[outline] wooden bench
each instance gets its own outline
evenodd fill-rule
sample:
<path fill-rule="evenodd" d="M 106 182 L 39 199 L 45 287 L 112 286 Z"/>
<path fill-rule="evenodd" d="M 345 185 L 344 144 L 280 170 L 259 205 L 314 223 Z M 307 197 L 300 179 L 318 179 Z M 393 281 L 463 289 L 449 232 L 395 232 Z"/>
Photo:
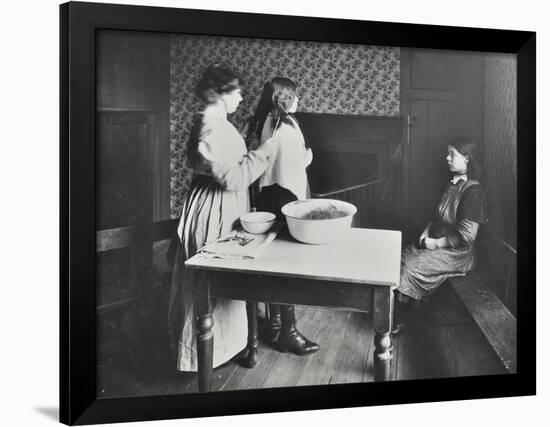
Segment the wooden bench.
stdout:
<path fill-rule="evenodd" d="M 510 309 L 515 310 L 515 301 L 508 301 L 508 308 L 496 293 L 503 295 L 515 295 L 516 254 L 515 249 L 501 239 L 490 232 L 485 231 L 480 237 L 478 264 L 476 268 L 465 276 L 450 278 L 448 282 L 471 315 L 505 367 L 508 373 L 517 373 L 517 323 L 516 318 Z M 495 258 L 495 253 L 502 255 Z M 495 260 L 499 258 L 498 265 Z"/>

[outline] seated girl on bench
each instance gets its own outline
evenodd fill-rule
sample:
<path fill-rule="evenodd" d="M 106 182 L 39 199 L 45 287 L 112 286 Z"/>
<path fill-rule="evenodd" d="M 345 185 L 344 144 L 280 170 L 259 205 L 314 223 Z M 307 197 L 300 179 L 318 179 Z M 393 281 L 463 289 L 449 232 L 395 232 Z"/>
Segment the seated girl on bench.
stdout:
<path fill-rule="evenodd" d="M 416 241 L 405 248 L 402 254 L 400 283 L 396 291 L 396 324 L 394 334 L 401 329 L 406 312 L 405 307 L 409 302 L 422 301 L 431 295 L 450 277 L 464 275 L 475 266 L 475 257 L 474 243 L 480 226 L 488 221 L 486 196 L 478 180 L 480 170 L 477 154 L 477 146 L 471 139 L 461 138 L 449 142 L 446 159 L 452 178 L 442 196 L 434 216 Z"/>

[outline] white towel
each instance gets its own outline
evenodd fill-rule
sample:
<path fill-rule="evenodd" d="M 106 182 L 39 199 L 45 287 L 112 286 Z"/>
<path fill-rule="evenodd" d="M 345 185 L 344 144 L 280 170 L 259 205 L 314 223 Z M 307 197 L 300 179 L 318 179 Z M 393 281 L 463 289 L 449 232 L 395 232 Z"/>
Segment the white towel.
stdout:
<path fill-rule="evenodd" d="M 214 242 L 207 244 L 197 251 L 201 257 L 210 258 L 237 259 L 254 259 L 259 257 L 263 251 L 276 237 L 279 232 L 284 226 L 284 222 L 277 221 L 268 232 L 261 234 L 252 234 L 245 231 L 240 227 L 221 237 Z M 241 245 L 238 240 L 225 240 L 237 236 L 246 239 L 253 239 L 245 245 Z"/>

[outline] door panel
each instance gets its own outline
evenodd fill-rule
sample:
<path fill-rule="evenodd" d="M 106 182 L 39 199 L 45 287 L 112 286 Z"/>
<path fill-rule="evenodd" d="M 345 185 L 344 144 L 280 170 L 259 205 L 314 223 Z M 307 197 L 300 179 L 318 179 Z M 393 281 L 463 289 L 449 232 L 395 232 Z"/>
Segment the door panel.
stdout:
<path fill-rule="evenodd" d="M 410 205 L 409 215 L 410 221 L 410 228 L 413 236 L 420 233 L 432 216 L 438 202 L 442 187 L 441 183 L 446 181 L 445 155 L 447 146 L 449 101 L 414 99 L 411 102 L 411 113 L 413 126 L 411 130 L 410 150 L 409 187 L 410 195 L 409 199 Z"/>
<path fill-rule="evenodd" d="M 407 117 L 408 128 L 407 137 L 404 142 L 403 161 L 404 238 L 408 241 L 416 238 L 433 215 L 440 196 L 449 178 L 449 174 L 445 158 L 447 145 L 453 138 L 463 136 L 481 141 L 483 136 L 483 89 L 484 73 L 482 56 L 477 53 L 413 49 L 401 49 L 401 114 Z"/>

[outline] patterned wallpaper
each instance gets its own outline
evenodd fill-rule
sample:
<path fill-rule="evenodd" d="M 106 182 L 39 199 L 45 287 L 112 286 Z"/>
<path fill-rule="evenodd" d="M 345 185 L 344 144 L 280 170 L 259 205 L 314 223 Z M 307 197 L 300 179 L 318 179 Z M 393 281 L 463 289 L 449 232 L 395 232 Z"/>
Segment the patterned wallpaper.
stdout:
<path fill-rule="evenodd" d="M 185 147 L 194 113 L 199 107 L 194 91 L 194 87 L 202 71 L 211 63 L 222 62 L 233 67 L 243 80 L 243 100 L 238 111 L 229 118 L 240 130 L 247 120 L 252 115 L 264 84 L 270 78 L 278 75 L 292 78 L 298 85 L 299 106 L 297 111 L 325 113 L 361 115 L 399 116 L 400 56 L 399 48 L 323 43 L 206 36 L 174 35 L 171 44 L 171 92 L 170 96 L 171 180 L 171 217 L 179 216 L 184 196 L 190 181 L 190 172 L 187 167 Z"/>
<path fill-rule="evenodd" d="M 516 162 L 517 156 L 516 83 L 516 55 L 490 54 L 485 58 L 485 113 L 484 182 L 489 203 L 490 225 L 491 229 L 515 247 L 516 243 L 516 230 L 517 206 L 517 171 Z"/>

